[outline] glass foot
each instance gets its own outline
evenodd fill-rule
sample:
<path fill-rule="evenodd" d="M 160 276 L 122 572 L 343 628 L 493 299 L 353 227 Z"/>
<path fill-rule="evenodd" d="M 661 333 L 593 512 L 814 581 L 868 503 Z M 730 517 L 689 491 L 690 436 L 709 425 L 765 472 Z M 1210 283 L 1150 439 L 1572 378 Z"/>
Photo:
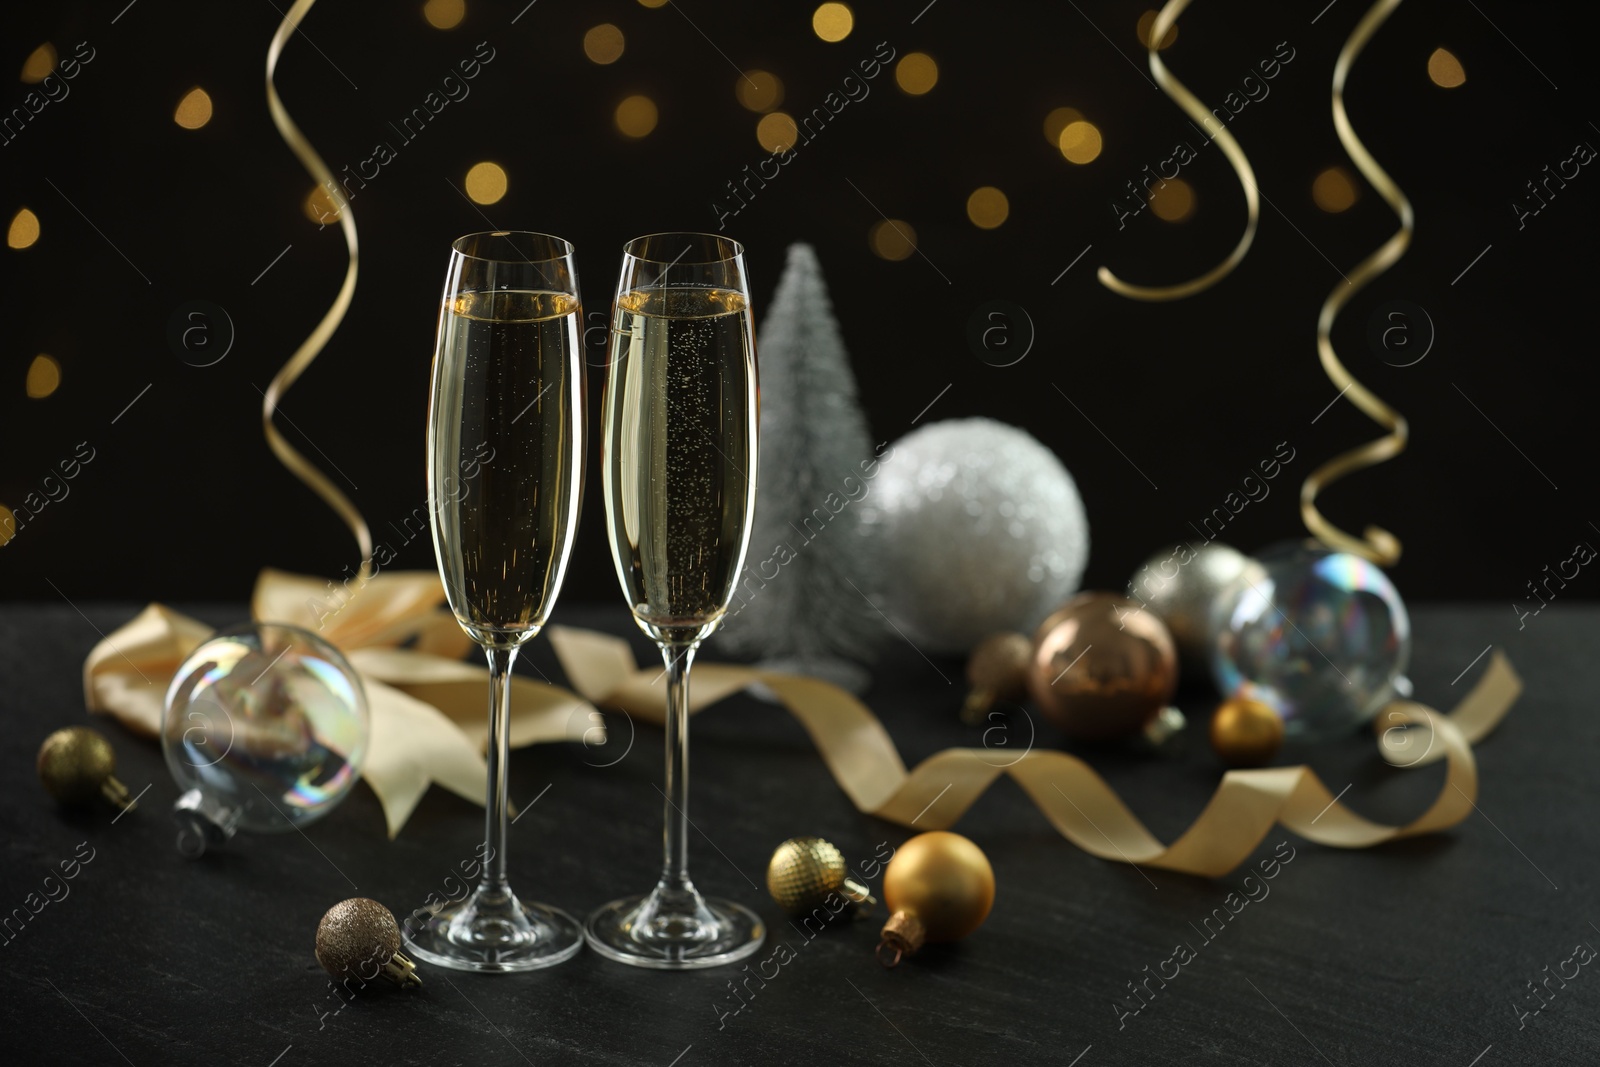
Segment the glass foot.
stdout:
<path fill-rule="evenodd" d="M 494 891 L 478 890 L 462 901 L 433 908 L 402 923 L 403 940 L 408 952 L 418 960 L 452 969 L 495 972 L 526 971 L 550 966 L 571 958 L 583 947 L 583 932 L 577 920 L 564 911 L 542 904 L 521 902 L 509 889 Z"/>
<path fill-rule="evenodd" d="M 765 939 L 765 925 L 758 915 L 739 904 L 716 898 L 704 898 L 695 889 L 672 890 L 658 886 L 651 894 L 616 900 L 592 912 L 585 924 L 585 937 L 593 950 L 610 959 L 634 966 L 661 969 L 690 969 L 710 967 L 735 962 L 756 952 Z"/>

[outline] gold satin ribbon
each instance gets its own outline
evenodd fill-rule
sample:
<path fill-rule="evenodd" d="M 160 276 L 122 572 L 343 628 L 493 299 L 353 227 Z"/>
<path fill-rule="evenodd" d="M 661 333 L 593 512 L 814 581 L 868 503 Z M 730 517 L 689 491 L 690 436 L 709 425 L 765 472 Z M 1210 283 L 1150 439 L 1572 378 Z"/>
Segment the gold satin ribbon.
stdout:
<path fill-rule="evenodd" d="M 1332 549 L 1358 555 L 1385 567 L 1398 562 L 1402 544 L 1391 532 L 1370 524 L 1360 539 L 1329 523 L 1314 504 L 1321 490 L 1348 474 L 1392 459 L 1405 449 L 1409 433 L 1407 421 L 1354 378 L 1336 355 L 1331 339 L 1332 327 L 1341 309 L 1371 280 L 1386 270 L 1406 252 L 1414 231 L 1414 215 L 1410 202 L 1356 136 L 1345 107 L 1344 90 L 1350 68 L 1371 37 L 1399 4 L 1401 0 L 1377 0 L 1354 29 L 1338 55 L 1332 82 L 1332 114 L 1338 137 L 1358 169 L 1399 218 L 1400 228 L 1351 272 L 1344 285 L 1334 287 L 1322 306 L 1317 323 L 1317 345 L 1322 367 L 1334 386 L 1371 419 L 1388 431 L 1387 435 L 1339 455 L 1316 468 L 1304 481 L 1301 492 L 1301 514 L 1308 531 Z"/>
<path fill-rule="evenodd" d="M 821 680 L 713 662 L 696 666 L 690 707 L 695 713 L 757 683 L 771 690 L 807 731 L 836 782 L 859 810 L 913 829 L 943 829 L 955 824 L 1001 774 L 1015 779 L 1064 838 L 1095 857 L 1214 877 L 1224 875 L 1246 859 L 1275 823 L 1325 846 L 1357 848 L 1449 828 L 1470 814 L 1479 783 L 1471 746 L 1495 728 L 1520 694 L 1521 681 L 1498 650 L 1480 680 L 1449 716 L 1409 701 L 1394 701 L 1373 723 L 1385 759 L 1402 768 L 1448 760 L 1445 783 L 1427 811 L 1402 827 L 1377 824 L 1343 807 L 1308 766 L 1229 771 L 1190 828 L 1169 846 L 1159 842 L 1087 763 L 1063 752 L 953 748 L 937 753 L 909 771 L 883 724 L 850 693 Z M 487 672 L 459 658 L 472 646 L 445 609 L 442 585 L 434 572 L 379 573 L 348 601 L 328 596 L 332 582 L 263 570 L 253 600 L 254 617 L 316 630 L 345 653 L 362 677 L 371 710 L 371 738 L 363 774 L 384 806 L 390 837 L 397 833 L 432 781 L 479 804 L 484 800 Z M 576 693 L 521 678 L 512 680 L 511 745 L 564 740 L 595 743 L 600 730 L 594 704 L 604 704 L 655 723 L 663 719 L 665 702 L 660 669 L 640 669 L 626 640 L 590 631 L 552 626 L 548 637 Z M 152 737 L 160 731 L 165 690 L 176 667 L 213 631 L 194 620 L 155 603 L 97 644 L 83 666 L 89 710 L 114 714 L 135 731 Z"/>
<path fill-rule="evenodd" d="M 338 199 L 340 225 L 348 248 L 348 263 L 344 281 L 332 305 L 312 332 L 274 376 L 263 395 L 262 414 L 263 430 L 270 448 L 283 465 L 335 511 L 351 531 L 363 556 L 358 575 L 364 582 L 372 573 L 372 538 L 366 520 L 347 496 L 283 437 L 274 424 L 274 414 L 284 394 L 307 369 L 338 328 L 353 298 L 357 279 L 359 255 L 358 237 L 351 207 L 341 195 Z M 271 38 L 266 61 L 266 97 L 271 118 L 283 140 L 323 189 L 339 189 L 333 175 L 290 117 L 275 88 L 275 71 L 283 47 L 316 0 L 296 0 Z"/>
<path fill-rule="evenodd" d="M 1342 805 L 1308 766 L 1228 771 L 1210 801 L 1188 830 L 1170 845 L 1164 845 L 1135 817 L 1112 788 L 1083 761 L 1060 751 L 1029 751 L 1019 757 L 991 749 L 955 748 L 935 753 L 909 772 L 882 723 L 849 693 L 820 680 L 715 663 L 696 666 L 690 708 L 696 712 L 752 684 L 766 685 L 808 732 L 837 783 L 860 811 L 918 830 L 950 828 L 1002 773 L 1014 778 L 1060 833 L 1078 847 L 1099 858 L 1212 877 L 1225 875 L 1248 857 L 1276 823 L 1313 842 L 1344 848 L 1361 848 L 1453 827 L 1471 813 L 1477 792 L 1477 772 L 1471 746 L 1495 727 L 1517 698 L 1522 684 L 1508 660 L 1497 651 L 1480 681 L 1450 716 L 1405 700 L 1390 704 L 1376 722 L 1389 760 L 1403 766 L 1448 759 L 1445 784 L 1427 811 L 1401 827 L 1371 822 Z M 657 723 L 665 716 L 660 671 L 640 670 L 625 640 L 592 632 L 552 626 L 549 637 L 572 685 L 587 699 Z M 1389 754 L 1425 742 L 1431 758 L 1411 760 Z"/>
<path fill-rule="evenodd" d="M 1232 252 L 1212 269 L 1186 282 L 1167 286 L 1142 286 L 1123 281 L 1104 265 L 1099 268 L 1097 276 L 1102 285 L 1123 296 L 1142 301 L 1157 302 L 1180 299 L 1206 290 L 1230 274 L 1243 259 L 1252 245 L 1259 221 L 1258 189 L 1253 170 L 1245 153 L 1224 124 L 1211 139 L 1218 144 L 1238 177 L 1246 199 L 1247 219 L 1245 230 Z M 1158 45 L 1192 0 L 1167 0 L 1152 27 L 1148 43 L 1149 67 L 1158 87 L 1191 118 L 1203 124 L 1213 117 L 1209 109 L 1184 85 L 1170 73 L 1158 53 Z"/>
<path fill-rule="evenodd" d="M 447 610 L 439 610 L 445 595 L 436 572 L 378 573 L 347 599 L 322 580 L 265 569 L 258 578 L 251 611 L 257 620 L 291 624 L 317 633 L 341 650 L 361 677 L 369 705 L 371 737 L 361 775 L 379 796 L 391 839 L 398 833 L 432 781 L 479 805 L 486 795 L 488 671 L 461 659 L 473 645 Z M 134 732 L 154 738 L 160 734 L 167 686 L 180 663 L 213 632 L 210 626 L 155 603 L 98 643 L 86 659 L 83 672 L 88 710 L 112 714 Z M 604 734 L 594 707 L 565 689 L 514 676 L 511 682 L 510 744 L 514 747 L 549 741 L 597 742 Z"/>

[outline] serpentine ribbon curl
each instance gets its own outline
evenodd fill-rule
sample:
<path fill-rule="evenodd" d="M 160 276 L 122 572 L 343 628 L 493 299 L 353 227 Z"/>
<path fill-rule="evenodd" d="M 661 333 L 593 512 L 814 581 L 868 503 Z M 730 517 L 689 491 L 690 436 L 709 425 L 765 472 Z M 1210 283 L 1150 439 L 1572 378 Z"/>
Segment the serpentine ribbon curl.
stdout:
<path fill-rule="evenodd" d="M 1358 169 L 1399 218 L 1400 228 L 1352 271 L 1345 282 L 1332 290 L 1322 306 L 1317 323 L 1317 346 L 1323 369 L 1334 385 L 1360 410 L 1388 431 L 1387 435 L 1343 453 L 1319 466 L 1306 478 L 1301 491 L 1301 511 L 1304 524 L 1317 539 L 1335 550 L 1353 553 L 1385 567 L 1397 562 L 1401 553 L 1401 542 L 1386 529 L 1370 524 L 1360 538 L 1337 528 L 1320 513 L 1315 503 L 1318 494 L 1330 484 L 1352 472 L 1387 461 L 1405 450 L 1409 432 L 1407 421 L 1354 378 L 1338 358 L 1331 340 L 1331 330 L 1340 311 L 1360 289 L 1396 262 L 1408 249 L 1415 227 L 1411 203 L 1356 136 L 1344 105 L 1344 89 L 1351 66 L 1370 39 L 1402 0 L 1377 0 L 1362 18 L 1341 49 L 1333 75 L 1331 99 L 1333 119 L 1339 139 Z"/>
<path fill-rule="evenodd" d="M 1150 302 L 1175 300 L 1202 292 L 1223 279 L 1243 260 L 1253 242 L 1259 223 L 1259 195 L 1253 170 L 1245 154 L 1225 124 L 1211 138 L 1222 150 L 1240 181 L 1246 199 L 1247 217 L 1245 229 L 1235 248 L 1225 259 L 1204 273 L 1183 283 L 1156 287 L 1136 285 L 1120 279 L 1107 266 L 1100 267 L 1096 276 L 1102 285 L 1125 297 Z M 1193 119 L 1204 124 L 1214 116 L 1192 92 L 1170 73 L 1158 54 L 1158 46 L 1192 0 L 1167 0 L 1147 36 L 1150 71 L 1159 88 Z"/>
<path fill-rule="evenodd" d="M 345 494 L 285 439 L 276 426 L 273 417 L 283 396 L 320 353 L 339 326 L 352 301 L 358 275 L 359 247 L 353 212 L 348 202 L 338 197 L 338 219 L 348 250 L 348 264 L 344 281 L 334 301 L 312 332 L 276 373 L 263 395 L 262 422 L 267 444 L 283 465 L 337 513 L 355 538 L 363 557 L 355 584 L 358 590 L 371 577 L 373 548 L 370 530 L 360 511 Z M 273 78 L 283 47 L 316 0 L 295 0 L 271 39 L 266 60 L 266 97 L 271 118 L 282 139 L 323 189 L 339 189 L 331 172 L 291 118 L 278 95 Z"/>
<path fill-rule="evenodd" d="M 689 711 L 696 713 L 752 685 L 765 685 L 807 732 L 838 785 L 860 811 L 918 831 L 951 827 L 1001 776 L 1011 776 L 1063 838 L 1100 859 L 1211 877 L 1223 876 L 1245 861 L 1276 824 L 1327 847 L 1360 848 L 1447 829 L 1471 815 L 1479 781 L 1472 745 L 1494 729 L 1518 697 L 1522 683 L 1506 658 L 1497 649 L 1476 685 L 1449 715 L 1411 701 L 1392 701 L 1374 722 L 1381 756 L 1390 764 L 1405 769 L 1447 760 L 1446 776 L 1437 796 L 1422 814 L 1400 827 L 1373 822 L 1345 806 L 1308 765 L 1228 771 L 1202 811 L 1178 840 L 1165 845 L 1142 824 L 1112 787 L 1083 760 L 1060 750 L 951 748 L 932 754 L 909 771 L 883 723 L 848 692 L 821 680 L 720 663 L 697 664 Z M 568 679 L 581 698 L 657 724 L 664 718 L 658 668 L 640 669 L 626 639 L 556 625 L 546 632 Z"/>
<path fill-rule="evenodd" d="M 1229 771 L 1188 829 L 1169 846 L 1155 837 L 1089 764 L 1061 750 L 945 748 L 909 770 L 884 724 L 850 693 L 821 680 L 713 662 L 697 664 L 689 709 L 696 714 L 756 684 L 767 688 L 808 733 L 836 783 L 858 810 L 915 830 L 950 828 L 1003 775 L 1016 780 L 1058 832 L 1075 846 L 1102 859 L 1215 877 L 1235 869 L 1277 823 L 1311 841 L 1334 847 L 1358 848 L 1453 827 L 1472 813 L 1479 779 L 1472 745 L 1492 732 L 1521 693 L 1520 678 L 1497 649 L 1480 679 L 1449 715 L 1409 701 L 1393 701 L 1374 722 L 1381 758 L 1402 769 L 1447 761 L 1444 780 L 1435 799 L 1420 816 L 1399 827 L 1372 822 L 1344 805 L 1307 765 Z M 363 776 L 381 800 L 391 837 L 399 831 L 432 782 L 476 803 L 485 796 L 485 668 L 460 662 L 470 644 L 449 610 L 436 572 L 386 571 L 373 577 L 361 597 L 330 613 L 318 578 L 264 570 L 253 597 L 253 617 L 320 629 L 361 674 L 371 711 L 371 736 Z M 612 707 L 645 722 L 663 719 L 659 666 L 641 668 L 625 638 L 554 625 L 546 633 L 574 692 L 526 678 L 512 680 L 511 745 L 566 740 L 594 744 L 606 735 L 595 706 Z M 141 735 L 156 736 L 161 726 L 167 677 L 213 631 L 201 623 L 156 603 L 99 642 L 83 666 L 88 708 L 114 715 Z"/>

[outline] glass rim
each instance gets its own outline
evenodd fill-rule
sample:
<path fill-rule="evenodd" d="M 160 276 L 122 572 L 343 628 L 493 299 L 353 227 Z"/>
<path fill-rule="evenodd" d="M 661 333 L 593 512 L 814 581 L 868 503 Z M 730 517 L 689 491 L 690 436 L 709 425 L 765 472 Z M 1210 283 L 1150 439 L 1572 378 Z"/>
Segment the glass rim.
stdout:
<path fill-rule="evenodd" d="M 465 234 L 451 241 L 452 254 L 463 258 L 487 262 L 517 264 L 538 264 L 554 262 L 572 258 L 576 251 L 572 242 L 558 236 L 538 231 L 514 230 L 490 230 Z M 484 239 L 504 240 L 515 252 L 514 238 L 534 238 L 549 243 L 551 247 L 559 249 L 555 254 L 535 257 L 521 255 L 514 258 L 478 254 L 467 250 L 469 243 Z"/>
<path fill-rule="evenodd" d="M 743 257 L 744 247 L 741 242 L 729 237 L 698 231 L 666 231 L 642 235 L 629 240 L 623 246 L 623 256 L 640 262 L 670 266 L 690 264 L 695 265 L 730 262 Z M 693 245 L 677 258 L 668 260 L 639 254 L 635 249 L 642 249 L 646 242 L 661 240 L 668 238 L 687 238 L 692 241 L 699 240 L 724 249 L 723 253 L 711 253 L 708 248 L 706 253 L 693 258 L 688 257 Z"/>

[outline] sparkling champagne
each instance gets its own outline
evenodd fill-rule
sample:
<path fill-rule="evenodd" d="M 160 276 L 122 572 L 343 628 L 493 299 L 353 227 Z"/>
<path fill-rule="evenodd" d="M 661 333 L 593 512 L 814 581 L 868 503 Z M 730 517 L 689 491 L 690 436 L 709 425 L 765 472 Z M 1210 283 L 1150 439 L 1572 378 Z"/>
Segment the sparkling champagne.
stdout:
<path fill-rule="evenodd" d="M 584 395 L 579 352 L 580 305 L 576 297 L 562 293 L 500 289 L 458 293 L 446 299 L 442 312 L 435 360 L 430 419 L 430 507 L 437 557 L 450 604 L 458 620 L 481 644 L 514 644 L 541 629 L 560 587 L 577 518 L 582 459 L 581 416 Z"/>
<path fill-rule="evenodd" d="M 745 296 L 729 289 L 687 286 L 637 289 L 617 297 L 604 399 L 604 427 L 608 448 L 603 476 L 613 557 L 637 621 L 654 640 L 677 644 L 699 640 L 713 631 L 727 608 L 743 560 L 754 497 L 757 394 L 751 319 Z"/>

